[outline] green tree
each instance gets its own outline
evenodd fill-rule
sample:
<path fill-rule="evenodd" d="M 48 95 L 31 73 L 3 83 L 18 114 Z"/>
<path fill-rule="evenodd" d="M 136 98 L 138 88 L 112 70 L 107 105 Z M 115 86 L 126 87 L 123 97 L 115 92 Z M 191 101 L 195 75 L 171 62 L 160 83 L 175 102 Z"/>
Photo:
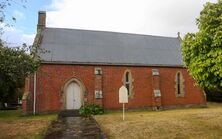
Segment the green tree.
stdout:
<path fill-rule="evenodd" d="M 8 101 L 15 93 L 17 89 L 23 87 L 24 85 L 24 81 L 27 76 L 33 73 L 37 70 L 39 63 L 39 61 L 38 60 L 34 60 L 32 56 L 28 54 L 27 53 L 27 45 L 26 47 L 25 43 L 23 47 L 13 48 L 5 47 L 1 45 L 0 48 L 0 102 L 2 102 L 3 103 Z"/>
<path fill-rule="evenodd" d="M 205 89 L 217 89 L 222 90 L 222 0 L 218 0 L 217 3 L 211 3 L 209 2 L 205 4 L 203 9 L 200 13 L 200 16 L 196 19 L 196 23 L 198 27 L 199 31 L 195 33 L 187 33 L 184 37 L 182 41 L 182 48 L 183 60 L 188 69 L 188 71 L 192 77 L 196 80 L 197 84 Z"/>

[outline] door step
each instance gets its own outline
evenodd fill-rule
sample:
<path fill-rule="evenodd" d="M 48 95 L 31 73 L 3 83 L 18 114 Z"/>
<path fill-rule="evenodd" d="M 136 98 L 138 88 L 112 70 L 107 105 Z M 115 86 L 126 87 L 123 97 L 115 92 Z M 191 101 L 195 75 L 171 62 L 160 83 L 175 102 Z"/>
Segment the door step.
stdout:
<path fill-rule="evenodd" d="M 79 117 L 80 116 L 79 111 L 80 110 L 63 110 L 61 111 L 60 111 L 58 116 L 61 118 L 64 117 Z"/>

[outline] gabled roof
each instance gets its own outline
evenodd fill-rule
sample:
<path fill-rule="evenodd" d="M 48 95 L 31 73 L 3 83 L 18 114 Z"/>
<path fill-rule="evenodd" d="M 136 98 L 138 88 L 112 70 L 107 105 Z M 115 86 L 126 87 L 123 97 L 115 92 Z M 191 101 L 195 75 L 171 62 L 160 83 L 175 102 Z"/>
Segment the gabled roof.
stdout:
<path fill-rule="evenodd" d="M 111 32 L 97 31 L 83 30 L 73 29 L 51 28 L 45 28 L 42 33 L 42 38 L 40 44 L 40 48 L 50 51 L 45 53 L 38 52 L 38 54 L 45 63 L 77 64 L 85 64 L 118 65 L 124 65 L 147 66 L 183 66 L 182 61 L 180 42 L 178 38 L 155 36 L 123 33 Z"/>

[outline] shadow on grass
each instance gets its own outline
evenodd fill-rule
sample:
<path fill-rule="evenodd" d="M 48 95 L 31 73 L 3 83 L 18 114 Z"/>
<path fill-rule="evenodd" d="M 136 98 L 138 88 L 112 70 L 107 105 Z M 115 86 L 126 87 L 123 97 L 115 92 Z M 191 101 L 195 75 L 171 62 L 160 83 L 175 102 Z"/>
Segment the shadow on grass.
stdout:
<path fill-rule="evenodd" d="M 20 109 L 18 110 L 0 110 L 0 120 L 32 120 L 36 119 L 37 120 L 46 119 L 50 121 L 54 120 L 58 117 L 57 116 L 56 114 L 43 114 L 37 115 L 39 114 L 35 115 L 24 115 L 22 114 L 22 110 Z"/>

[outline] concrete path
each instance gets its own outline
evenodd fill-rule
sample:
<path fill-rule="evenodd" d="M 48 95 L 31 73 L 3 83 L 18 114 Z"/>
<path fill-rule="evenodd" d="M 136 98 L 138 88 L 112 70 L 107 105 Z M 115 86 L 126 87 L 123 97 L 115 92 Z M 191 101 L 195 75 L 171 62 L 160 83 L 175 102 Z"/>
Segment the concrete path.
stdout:
<path fill-rule="evenodd" d="M 96 122 L 93 118 L 88 118 L 86 119 L 78 116 L 74 117 L 67 117 L 59 116 L 58 120 L 53 122 L 49 128 L 48 129 L 46 133 L 45 139 L 105 139 L 105 135 L 104 134 L 98 126 Z"/>

